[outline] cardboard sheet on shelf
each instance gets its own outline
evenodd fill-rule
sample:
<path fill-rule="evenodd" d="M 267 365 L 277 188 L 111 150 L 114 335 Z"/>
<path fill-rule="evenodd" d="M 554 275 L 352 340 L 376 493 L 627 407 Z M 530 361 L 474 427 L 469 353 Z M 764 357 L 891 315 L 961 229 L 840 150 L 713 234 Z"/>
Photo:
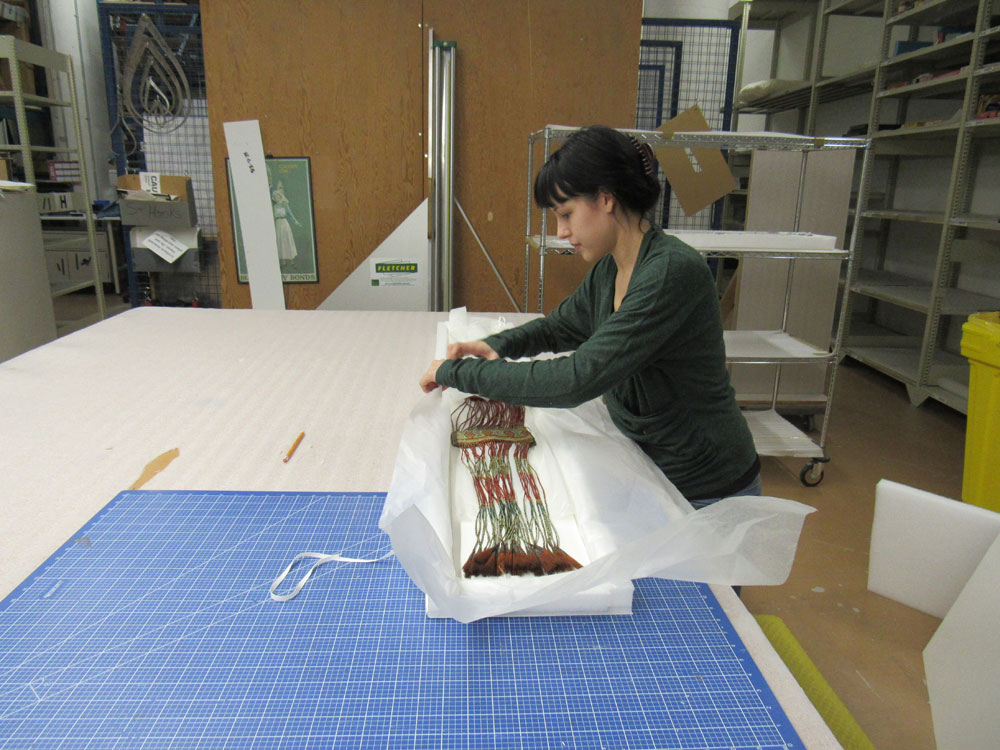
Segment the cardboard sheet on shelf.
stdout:
<path fill-rule="evenodd" d="M 733 175 L 720 149 L 706 148 L 682 148 L 669 147 L 657 149 L 656 155 L 662 169 L 686 216 L 691 216 L 725 195 L 739 187 L 738 181 Z M 659 130 L 668 138 L 675 132 L 695 132 L 710 131 L 709 126 L 698 106 L 696 104 L 660 126 Z M 692 162 L 692 158 L 697 162 L 697 167 Z"/>

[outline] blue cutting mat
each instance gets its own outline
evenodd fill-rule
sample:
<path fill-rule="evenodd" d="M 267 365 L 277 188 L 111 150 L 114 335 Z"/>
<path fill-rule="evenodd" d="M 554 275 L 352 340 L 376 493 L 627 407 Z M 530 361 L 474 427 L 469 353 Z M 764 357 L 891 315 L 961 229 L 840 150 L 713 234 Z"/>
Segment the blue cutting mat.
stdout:
<path fill-rule="evenodd" d="M 394 558 L 373 565 L 326 564 L 295 600 L 279 604 L 268 597 L 269 584 L 298 551 L 322 551 L 374 557 L 389 548 L 376 523 L 385 495 L 126 491 L 118 496 L 0 604 L 0 747 L 91 748 L 441 748 L 744 748 L 786 750 L 803 746 L 706 585 L 648 579 L 637 582 L 633 616 L 492 619 L 467 625 L 424 617 L 424 599 Z"/>

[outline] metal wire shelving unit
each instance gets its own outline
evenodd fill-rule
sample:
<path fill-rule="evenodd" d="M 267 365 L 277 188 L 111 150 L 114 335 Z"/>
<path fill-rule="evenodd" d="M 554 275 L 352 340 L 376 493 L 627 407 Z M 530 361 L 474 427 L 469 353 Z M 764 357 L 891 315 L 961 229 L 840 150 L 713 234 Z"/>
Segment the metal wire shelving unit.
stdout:
<path fill-rule="evenodd" d="M 837 249 L 826 238 L 798 231 L 802 197 L 800 190 L 795 211 L 794 233 L 779 233 L 712 230 L 666 230 L 696 249 L 707 259 L 753 257 L 789 259 L 781 329 L 773 331 L 725 331 L 727 363 L 776 365 L 770 405 L 766 409 L 744 410 L 760 455 L 808 458 L 799 476 L 803 483 L 812 487 L 823 480 L 823 465 L 830 460 L 825 450 L 831 405 L 844 322 L 842 313 L 830 350 L 821 350 L 788 334 L 786 328 L 796 261 L 805 259 L 834 258 L 846 261 L 848 278 L 852 275 L 853 251 L 858 233 L 852 232 L 848 249 Z M 803 151 L 834 149 L 869 149 L 869 140 L 865 138 L 833 137 L 825 138 L 790 134 L 730 132 L 726 131 L 680 132 L 668 136 L 660 131 L 620 129 L 655 148 L 718 148 L 736 152 L 764 150 Z M 828 368 L 827 391 L 819 440 L 815 441 L 776 412 L 782 365 L 813 364 Z M 548 158 L 554 144 L 569 137 L 578 127 L 550 125 L 529 135 L 525 252 L 525 279 L 530 279 L 532 258 L 538 257 L 537 312 L 543 311 L 546 255 L 571 253 L 570 244 L 547 234 L 547 213 L 542 211 L 538 222 L 540 233 L 533 233 L 534 215 L 531 186 L 534 173 L 534 154 L 537 142 L 542 144 L 542 161 Z M 528 312 L 530 289 L 526 282 L 523 311 Z M 862 186 L 867 178 L 867 169 L 862 169 Z"/>
<path fill-rule="evenodd" d="M 41 180 L 35 169 L 35 157 L 39 155 L 67 158 L 78 163 L 82 220 L 85 226 L 86 240 L 83 246 L 89 254 L 91 278 L 84 281 L 72 281 L 52 286 L 52 297 L 63 295 L 93 287 L 95 291 L 97 319 L 104 319 L 106 312 L 99 253 L 97 249 L 95 215 L 85 158 L 73 62 L 70 56 L 23 41 L 12 36 L 0 36 L 0 59 L 6 60 L 11 73 L 12 91 L 0 91 L 0 103 L 13 104 L 17 129 L 17 143 L 0 146 L 0 153 L 17 155 L 24 174 L 24 181 L 36 186 Z M 28 118 L 28 108 L 41 112 L 59 109 L 72 120 L 73 143 L 33 143 Z M 27 63 L 44 69 L 50 78 L 49 82 L 53 87 L 64 86 L 65 98 L 26 94 L 23 88 L 20 63 Z M 62 83 L 56 80 L 62 75 Z"/>

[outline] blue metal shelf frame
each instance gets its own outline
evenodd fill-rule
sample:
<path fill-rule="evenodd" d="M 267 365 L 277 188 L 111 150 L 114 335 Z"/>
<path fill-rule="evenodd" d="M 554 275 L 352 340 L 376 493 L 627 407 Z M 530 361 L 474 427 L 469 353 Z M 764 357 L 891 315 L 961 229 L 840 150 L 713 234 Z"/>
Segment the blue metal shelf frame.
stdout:
<path fill-rule="evenodd" d="M 144 14 L 150 17 L 168 43 L 176 36 L 181 36 L 181 42 L 175 51 L 184 63 L 184 51 L 195 48 L 193 42 L 197 41 L 198 65 L 190 72 L 195 73 L 203 90 L 204 70 L 201 61 L 201 11 L 199 3 L 183 5 L 156 0 L 139 4 L 131 2 L 114 2 L 99 0 L 97 4 L 109 121 L 117 174 L 122 175 L 143 170 L 146 166 L 143 151 L 143 130 L 140 122 L 130 121 L 128 125 L 134 134 L 136 142 L 134 151 L 130 155 L 119 119 L 121 108 L 118 81 L 118 48 L 126 50 L 131 42 L 140 17 Z M 130 301 L 133 307 L 142 305 L 145 301 L 139 292 L 139 284 L 134 267 L 129 233 L 123 230 L 123 243 L 125 251 Z"/>

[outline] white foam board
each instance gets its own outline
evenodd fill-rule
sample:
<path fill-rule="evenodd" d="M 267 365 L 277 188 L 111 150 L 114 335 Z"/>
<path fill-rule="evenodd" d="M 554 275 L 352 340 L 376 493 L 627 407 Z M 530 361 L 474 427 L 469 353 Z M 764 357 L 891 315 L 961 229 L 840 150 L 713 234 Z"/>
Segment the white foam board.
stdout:
<path fill-rule="evenodd" d="M 596 615 L 631 615 L 634 587 L 630 580 L 616 583 L 606 583 L 566 598 L 503 614 L 503 617 Z M 425 610 L 428 617 L 437 619 L 447 617 L 430 597 L 425 595 Z M 478 581 L 474 580 L 467 582 L 474 586 Z M 525 578 L 525 582 L 532 583 L 531 578 Z M 490 583 L 487 579 L 481 583 Z"/>
<path fill-rule="evenodd" d="M 989 548 L 924 651 L 924 661 L 937 747 L 949 750 L 979 750 L 996 747 L 1000 736 L 1000 640 L 997 636 L 997 624 L 1000 618 L 1000 537 Z"/>
<path fill-rule="evenodd" d="M 975 506 L 884 479 L 877 484 L 875 512 L 871 541 L 868 586 L 869 590 L 934 616 L 944 617 L 990 546 L 1000 533 L 1000 514 Z"/>
<path fill-rule="evenodd" d="M 238 206 L 253 309 L 284 310 L 285 304 L 272 207 L 265 165 L 265 159 L 258 120 L 223 122 L 233 184 L 233 191 Z"/>

